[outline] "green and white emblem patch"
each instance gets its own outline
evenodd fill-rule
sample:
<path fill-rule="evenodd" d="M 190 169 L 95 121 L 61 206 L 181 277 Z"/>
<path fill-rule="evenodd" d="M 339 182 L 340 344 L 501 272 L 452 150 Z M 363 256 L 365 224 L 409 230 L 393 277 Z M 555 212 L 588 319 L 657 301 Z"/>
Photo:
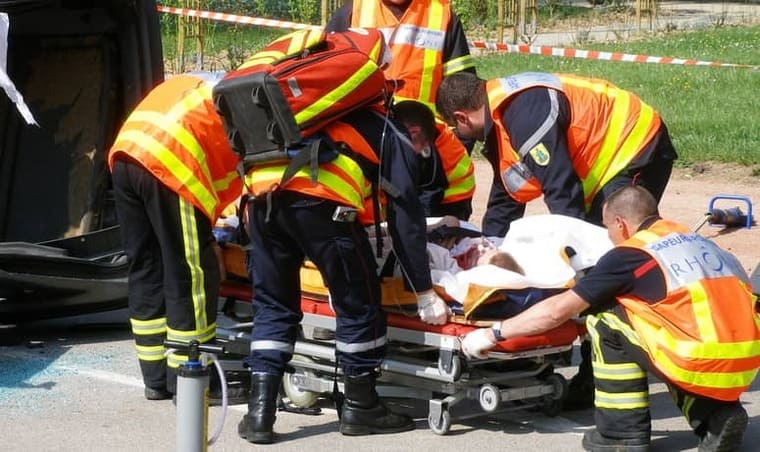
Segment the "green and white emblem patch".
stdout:
<path fill-rule="evenodd" d="M 544 166 L 548 165 L 550 161 L 550 155 L 543 143 L 539 143 L 539 144 L 529 151 L 529 153 L 532 157 L 537 165 Z"/>

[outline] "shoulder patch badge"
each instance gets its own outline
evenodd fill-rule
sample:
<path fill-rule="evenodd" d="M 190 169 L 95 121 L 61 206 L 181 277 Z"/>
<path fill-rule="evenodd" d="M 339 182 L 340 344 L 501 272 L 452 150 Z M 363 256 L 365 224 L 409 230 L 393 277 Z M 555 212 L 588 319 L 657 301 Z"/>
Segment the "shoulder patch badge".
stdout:
<path fill-rule="evenodd" d="M 542 166 L 546 166 L 550 161 L 550 155 L 543 143 L 539 143 L 539 144 L 529 151 L 529 153 L 533 158 L 536 164 Z"/>

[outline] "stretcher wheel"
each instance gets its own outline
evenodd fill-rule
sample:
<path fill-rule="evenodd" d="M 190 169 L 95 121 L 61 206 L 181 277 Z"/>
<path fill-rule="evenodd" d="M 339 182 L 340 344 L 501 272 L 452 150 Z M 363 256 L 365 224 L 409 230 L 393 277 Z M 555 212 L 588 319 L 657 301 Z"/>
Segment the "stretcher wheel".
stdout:
<path fill-rule="evenodd" d="M 297 386 L 296 379 L 298 375 L 315 376 L 315 373 L 296 367 L 295 373 L 285 373 L 282 380 L 283 391 L 293 405 L 302 408 L 309 408 L 316 405 L 320 394 L 310 391 L 303 390 Z M 311 359 L 301 355 L 294 355 L 291 361 L 314 362 Z"/>
<path fill-rule="evenodd" d="M 568 389 L 566 380 L 561 374 L 553 373 L 546 378 L 545 383 L 553 385 L 553 392 L 544 396 L 542 408 L 542 412 L 548 416 L 555 417 L 561 412 L 563 406 L 563 402 L 567 394 Z"/>
<path fill-rule="evenodd" d="M 491 384 L 485 384 L 480 387 L 479 394 L 479 402 L 483 410 L 487 412 L 492 412 L 498 409 L 500 402 L 500 393 L 499 389 L 495 386 Z"/>
<path fill-rule="evenodd" d="M 456 381 L 461 377 L 462 369 L 462 365 L 461 360 L 459 356 L 454 354 L 449 354 L 450 358 L 450 364 L 446 365 L 445 359 L 448 358 L 442 353 L 440 353 L 437 364 L 438 370 L 440 375 L 450 378 Z"/>
<path fill-rule="evenodd" d="M 451 425 L 451 415 L 447 410 L 443 410 L 438 418 L 431 412 L 428 417 L 428 421 L 430 429 L 436 434 L 441 435 L 445 435 L 450 431 Z"/>

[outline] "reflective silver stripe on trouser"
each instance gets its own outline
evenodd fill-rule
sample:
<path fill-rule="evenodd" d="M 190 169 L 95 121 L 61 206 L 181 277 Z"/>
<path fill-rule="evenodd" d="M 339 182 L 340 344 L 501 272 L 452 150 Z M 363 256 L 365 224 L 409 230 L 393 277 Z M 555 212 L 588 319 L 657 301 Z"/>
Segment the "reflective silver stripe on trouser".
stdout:
<path fill-rule="evenodd" d="M 558 105 L 558 99 L 556 90 L 547 88 L 550 100 L 550 111 L 547 117 L 538 129 L 534 133 L 520 148 L 518 152 L 520 158 L 524 157 L 528 152 L 537 146 L 549 130 L 555 125 L 558 115 L 559 110 Z"/>
<path fill-rule="evenodd" d="M 272 350 L 286 353 L 293 354 L 294 350 L 294 345 L 286 342 L 275 341 L 269 340 L 259 340 L 255 341 L 252 341 L 250 345 L 250 350 L 262 351 L 263 350 Z"/>
<path fill-rule="evenodd" d="M 345 353 L 358 353 L 370 351 L 385 346 L 387 339 L 386 335 L 372 340 L 361 343 L 347 343 L 339 341 L 336 341 L 336 350 Z"/>
<path fill-rule="evenodd" d="M 595 388 L 594 406 L 597 429 L 604 435 L 627 438 L 649 435 L 651 427 L 647 373 L 630 350 L 640 347 L 635 333 L 627 323 L 612 310 L 586 317 L 587 328 L 592 344 L 592 359 Z"/>

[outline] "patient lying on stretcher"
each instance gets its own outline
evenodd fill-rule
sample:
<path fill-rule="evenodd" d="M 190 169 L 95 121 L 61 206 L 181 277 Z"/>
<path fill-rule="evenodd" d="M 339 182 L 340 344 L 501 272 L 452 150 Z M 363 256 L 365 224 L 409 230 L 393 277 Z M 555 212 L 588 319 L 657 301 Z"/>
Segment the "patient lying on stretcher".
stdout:
<path fill-rule="evenodd" d="M 573 285 L 579 272 L 594 265 L 597 259 L 612 246 L 604 229 L 576 219 L 559 215 L 537 215 L 516 221 L 505 238 L 485 237 L 472 225 L 447 218 L 428 220 L 429 240 L 428 249 L 432 276 L 439 293 L 444 295 L 454 314 L 462 314 L 466 319 L 505 317 L 514 315 L 540 300 Z M 404 271 L 396 266 L 392 274 L 400 278 Z"/>

